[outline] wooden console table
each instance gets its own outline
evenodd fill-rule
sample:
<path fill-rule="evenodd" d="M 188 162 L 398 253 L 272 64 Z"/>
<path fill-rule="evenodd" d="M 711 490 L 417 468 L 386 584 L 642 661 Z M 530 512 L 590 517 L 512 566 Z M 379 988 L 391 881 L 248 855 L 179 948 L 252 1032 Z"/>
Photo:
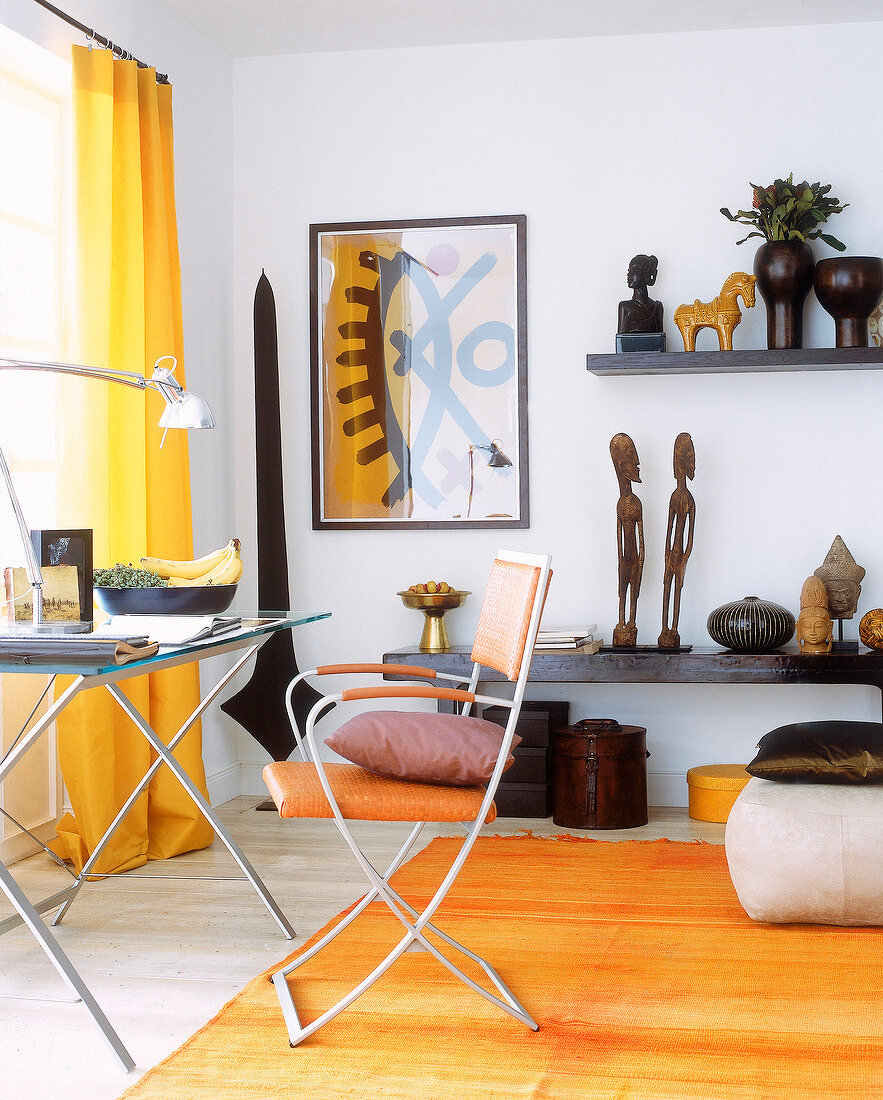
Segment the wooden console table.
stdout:
<path fill-rule="evenodd" d="M 569 652 L 537 653 L 531 662 L 530 683 L 576 683 L 721 684 L 813 684 L 868 685 L 881 691 L 881 715 L 883 711 L 883 650 L 810 656 L 788 647 L 767 654 L 743 654 L 711 647 L 697 647 L 686 653 L 640 653 L 618 652 L 589 655 Z M 413 646 L 383 654 L 383 662 L 415 665 L 463 677 L 464 682 L 468 681 L 472 666 L 469 647 L 454 647 L 446 653 L 426 653 Z M 501 681 L 504 677 L 488 669 L 484 682 Z"/>

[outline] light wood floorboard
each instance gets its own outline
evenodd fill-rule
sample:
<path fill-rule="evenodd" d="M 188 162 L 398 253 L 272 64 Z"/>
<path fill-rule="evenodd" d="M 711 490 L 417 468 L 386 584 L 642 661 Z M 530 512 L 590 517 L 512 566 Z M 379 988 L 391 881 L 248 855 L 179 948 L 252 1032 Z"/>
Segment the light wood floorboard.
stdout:
<path fill-rule="evenodd" d="M 69 992 L 29 933 L 19 927 L 0 939 L 0 1100 L 60 1100 L 111 1100 L 209 1020 L 250 978 L 283 958 L 364 891 L 364 879 L 330 821 L 281 821 L 274 812 L 254 810 L 258 799 L 242 797 L 218 808 L 221 816 L 296 929 L 297 940 L 287 942 L 246 881 L 229 881 L 238 871 L 222 844 L 101 882 L 85 885 L 56 935 L 138 1064 L 133 1074 L 122 1074 L 83 1005 L 67 1000 Z M 648 826 L 626 830 L 584 831 L 601 840 L 672 839 L 723 842 L 724 826 L 690 820 L 685 809 L 652 809 Z M 66 886 L 67 874 L 41 853 L 13 866 L 13 874 L 32 901 Z M 380 861 L 393 856 L 401 841 L 402 827 L 375 822 L 356 827 L 369 852 Z M 506 818 L 489 825 L 487 833 L 552 835 L 568 831 L 547 820 Z M 434 835 L 454 835 L 451 825 L 426 828 L 424 844 Z M 222 881 L 181 881 L 173 877 L 188 874 L 218 876 Z M 13 911 L 1 896 L 0 920 Z M 162 877 L 138 883 L 143 873 Z"/>

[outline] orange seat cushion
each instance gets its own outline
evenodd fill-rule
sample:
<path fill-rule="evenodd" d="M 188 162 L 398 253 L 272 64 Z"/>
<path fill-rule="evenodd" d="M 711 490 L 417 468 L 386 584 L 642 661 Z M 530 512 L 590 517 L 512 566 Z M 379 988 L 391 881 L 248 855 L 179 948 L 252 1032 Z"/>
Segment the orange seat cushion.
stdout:
<path fill-rule="evenodd" d="M 353 820 L 454 822 L 475 820 L 486 791 L 481 787 L 450 787 L 386 778 L 349 763 L 329 763 L 324 765 L 332 790 L 344 817 Z M 299 761 L 284 761 L 267 764 L 262 776 L 282 818 L 331 818 L 333 814 L 320 782 L 315 765 Z M 485 821 L 489 823 L 496 818 L 496 808 L 492 803 Z"/>

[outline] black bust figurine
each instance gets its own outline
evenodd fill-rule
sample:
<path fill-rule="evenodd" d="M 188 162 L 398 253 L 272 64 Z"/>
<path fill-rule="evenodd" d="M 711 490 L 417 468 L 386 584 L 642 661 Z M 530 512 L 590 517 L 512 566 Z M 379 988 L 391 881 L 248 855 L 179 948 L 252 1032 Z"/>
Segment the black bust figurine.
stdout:
<path fill-rule="evenodd" d="M 632 258 L 628 267 L 627 282 L 633 293 L 632 299 L 620 302 L 618 310 L 617 350 L 634 350 L 665 351 L 665 340 L 663 329 L 663 303 L 651 299 L 648 294 L 648 286 L 655 285 L 658 268 L 657 257 L 640 254 Z M 621 337 L 632 337 L 623 341 Z"/>
<path fill-rule="evenodd" d="M 627 276 L 627 284 L 633 291 L 633 298 L 619 303 L 618 333 L 658 333 L 663 331 L 663 304 L 649 298 L 648 287 L 655 284 L 658 270 L 658 261 L 655 256 L 637 255 L 630 260 Z"/>

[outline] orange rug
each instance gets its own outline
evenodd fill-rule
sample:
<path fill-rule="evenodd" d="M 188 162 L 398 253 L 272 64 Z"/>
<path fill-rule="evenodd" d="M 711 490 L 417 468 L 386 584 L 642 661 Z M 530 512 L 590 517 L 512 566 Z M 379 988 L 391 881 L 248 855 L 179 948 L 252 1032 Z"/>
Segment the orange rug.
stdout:
<path fill-rule="evenodd" d="M 883 1054 L 880 969 L 881 929 L 755 924 L 742 912 L 731 885 L 722 846 L 673 842 L 606 842 L 574 838 L 540 839 L 481 837 L 436 922 L 489 959 L 541 1025 L 535 1034 L 472 993 L 425 953 L 407 954 L 360 1000 L 296 1049 L 289 1047 L 274 989 L 265 976 L 256 978 L 195 1036 L 124 1095 L 159 1100 L 380 1097 L 414 1100 L 683 1100 L 868 1100 L 883 1097 Z M 303 1021 L 313 1019 L 371 970 L 398 936 L 400 927 L 384 910 L 370 908 L 344 934 L 290 978 Z M 420 907 L 449 864 L 455 840 L 439 839 L 405 865 L 394 880 L 399 891 Z"/>

